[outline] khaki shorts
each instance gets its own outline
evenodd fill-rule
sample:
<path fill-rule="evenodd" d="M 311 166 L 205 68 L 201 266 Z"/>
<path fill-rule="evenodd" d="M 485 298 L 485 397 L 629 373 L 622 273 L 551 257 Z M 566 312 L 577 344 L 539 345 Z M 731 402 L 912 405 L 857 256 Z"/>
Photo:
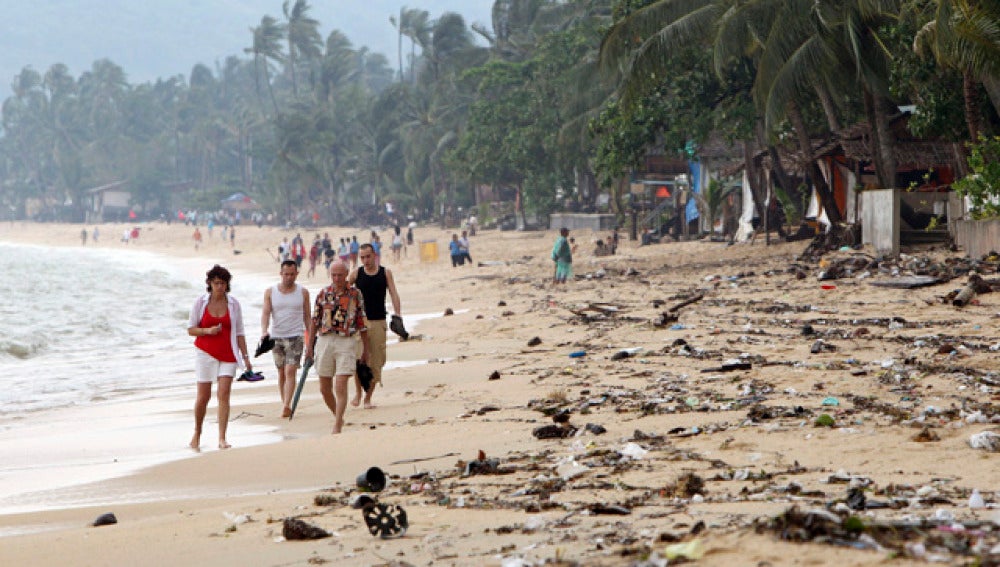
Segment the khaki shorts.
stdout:
<path fill-rule="evenodd" d="M 373 384 L 377 384 L 381 382 L 382 374 L 382 369 L 385 364 L 387 356 L 386 344 L 387 328 L 387 324 L 386 320 L 369 320 L 367 328 L 368 330 L 368 340 L 369 354 L 368 365 L 371 369 L 373 373 Z"/>
<path fill-rule="evenodd" d="M 331 377 L 339 375 L 355 375 L 357 358 L 356 353 L 359 342 L 359 336 L 345 337 L 332 333 L 318 336 L 315 348 L 315 363 L 318 375 L 322 377 Z"/>
<path fill-rule="evenodd" d="M 281 338 L 274 339 L 274 346 L 271 352 L 276 366 L 280 369 L 286 366 L 292 366 L 299 367 L 304 347 L 304 337 L 300 336 L 299 337 Z"/>

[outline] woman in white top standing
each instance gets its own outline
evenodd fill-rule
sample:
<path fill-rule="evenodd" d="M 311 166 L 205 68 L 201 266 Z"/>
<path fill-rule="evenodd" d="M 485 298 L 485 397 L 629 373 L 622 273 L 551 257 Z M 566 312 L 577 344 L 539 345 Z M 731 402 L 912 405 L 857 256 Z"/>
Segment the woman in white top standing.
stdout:
<path fill-rule="evenodd" d="M 227 441 L 226 436 L 230 407 L 230 395 L 234 376 L 239 368 L 253 369 L 248 356 L 240 303 L 229 293 L 232 276 L 229 271 L 216 264 L 206 275 L 207 292 L 196 300 L 189 315 L 188 335 L 195 337 L 197 394 L 194 408 L 195 430 L 189 447 L 199 450 L 203 423 L 212 391 L 212 384 L 217 381 L 219 449 L 227 449 L 231 446 Z"/>

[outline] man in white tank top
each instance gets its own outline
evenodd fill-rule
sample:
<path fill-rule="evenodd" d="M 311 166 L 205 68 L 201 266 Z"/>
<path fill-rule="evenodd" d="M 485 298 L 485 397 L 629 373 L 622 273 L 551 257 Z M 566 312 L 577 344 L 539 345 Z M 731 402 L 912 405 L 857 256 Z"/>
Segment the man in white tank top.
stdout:
<path fill-rule="evenodd" d="M 279 390 L 283 406 L 282 417 L 291 417 L 291 404 L 296 383 L 296 377 L 304 348 L 304 336 L 310 321 L 310 302 L 308 290 L 296 283 L 298 268 L 296 261 L 290 259 L 282 262 L 280 269 L 281 282 L 265 291 L 261 322 L 262 336 L 270 336 L 274 341 L 272 354 L 279 376 Z"/>

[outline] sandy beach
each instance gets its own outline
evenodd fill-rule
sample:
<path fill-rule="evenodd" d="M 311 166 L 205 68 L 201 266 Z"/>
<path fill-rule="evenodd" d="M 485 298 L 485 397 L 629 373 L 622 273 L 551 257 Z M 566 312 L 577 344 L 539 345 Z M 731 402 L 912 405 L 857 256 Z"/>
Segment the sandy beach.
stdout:
<path fill-rule="evenodd" d="M 387 371 L 372 410 L 349 408 L 343 435 L 330 435 L 333 420 L 311 375 L 294 420 L 281 420 L 274 368 L 268 357 L 257 359 L 268 388 L 234 388 L 229 451 L 213 450 L 140 470 L 134 474 L 49 491 L 47 510 L 0 515 L 0 565 L 54 565 L 518 565 L 550 564 L 631 565 L 676 556 L 708 565 L 860 565 L 920 563 L 937 555 L 948 563 L 968 562 L 975 555 L 950 540 L 980 541 L 980 556 L 998 542 L 993 520 L 1000 482 L 995 453 L 969 447 L 970 436 L 996 430 L 999 379 L 994 379 L 1000 294 L 983 294 L 963 309 L 941 300 L 967 278 L 910 290 L 872 286 L 914 272 L 904 257 L 899 274 L 877 270 L 825 282 L 816 278 L 822 264 L 797 259 L 808 242 L 771 245 L 701 241 L 645 246 L 624 240 L 616 256 L 595 257 L 593 241 L 608 235 L 576 231 L 575 280 L 554 287 L 549 255 L 556 232 L 481 232 L 471 240 L 476 265 L 452 268 L 446 253 L 451 231 L 420 226 L 416 240 L 437 239 L 439 259 L 422 263 L 414 246 L 400 263 L 384 262 L 395 274 L 405 315 L 434 314 L 411 329 L 415 339 L 390 345 L 388 359 L 400 367 Z M 277 277 L 276 244 L 297 230 L 237 226 L 236 253 L 217 236 L 195 251 L 189 226 L 144 224 L 138 242 L 127 244 L 203 272 L 218 262 L 240 276 Z M 901 532 L 896 543 L 870 532 L 824 545 L 802 527 L 804 544 L 783 540 L 770 520 L 794 507 L 859 518 L 868 524 L 946 519 L 951 531 L 925 525 L 919 537 Z M 405 508 L 410 526 L 403 537 L 380 539 L 369 534 L 360 510 L 351 508 L 357 475 L 375 465 L 391 476 L 378 500 Z M 80 247 L 80 225 L 3 223 L 0 241 Z M 294 516 L 329 532 L 332 536 L 305 542 L 283 538 L 283 520 Z M 159 410 L 189 420 L 194 386 Z M 272 430 L 280 441 L 240 446 L 242 428 Z M 118 250 L 122 225 L 107 224 L 97 246 Z M 925 249 L 913 253 L 940 264 L 961 254 Z M 366 241 L 367 230 L 319 227 L 335 239 L 353 234 Z M 248 315 L 248 344 L 257 343 L 258 312 Z M 298 279 L 313 292 L 328 282 L 318 274 Z M 113 511 L 117 525 L 90 527 L 96 516 Z M 973 489 L 983 496 L 985 507 L 969 508 Z M 824 256 L 829 263 L 860 252 L 841 251 Z M 187 445 L 189 429 L 176 438 L 178 449 Z M 215 426 L 212 402 L 206 432 Z M 300 230 L 308 242 L 317 230 Z"/>

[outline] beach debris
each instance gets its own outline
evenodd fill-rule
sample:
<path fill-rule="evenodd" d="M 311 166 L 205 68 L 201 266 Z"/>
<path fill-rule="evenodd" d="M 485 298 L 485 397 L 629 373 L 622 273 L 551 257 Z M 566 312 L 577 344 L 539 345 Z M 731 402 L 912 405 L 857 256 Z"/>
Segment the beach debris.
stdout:
<path fill-rule="evenodd" d="M 499 380 L 501 377 L 500 372 L 496 370 L 495 370 L 489 375 L 488 380 Z"/>
<path fill-rule="evenodd" d="M 250 515 L 246 514 L 241 514 L 229 512 L 223 512 L 223 516 L 230 522 L 234 525 L 239 525 L 253 521 Z"/>
<path fill-rule="evenodd" d="M 986 507 L 985 501 L 978 489 L 973 489 L 972 493 L 971 493 L 967 504 L 970 509 L 981 509 Z"/>
<path fill-rule="evenodd" d="M 532 347 L 539 345 L 542 343 L 542 339 L 539 337 L 535 336 L 527 342 L 527 346 Z"/>
<path fill-rule="evenodd" d="M 649 452 L 641 446 L 633 442 L 627 442 L 618 452 L 623 458 L 637 460 L 645 458 Z"/>
<path fill-rule="evenodd" d="M 701 559 L 704 555 L 704 548 L 700 539 L 695 539 L 690 541 L 681 543 L 677 543 L 666 546 L 663 553 L 667 560 L 672 561 L 678 559 L 694 561 Z"/>
<path fill-rule="evenodd" d="M 1000 435 L 992 431 L 984 431 L 972 435 L 969 440 L 969 445 L 975 449 L 980 449 L 991 452 L 1000 452 Z"/>
<path fill-rule="evenodd" d="M 940 441 L 940 436 L 929 427 L 925 425 L 920 432 L 914 435 L 911 439 L 916 442 L 935 442 Z"/>
<path fill-rule="evenodd" d="M 601 435 L 607 432 L 607 429 L 603 426 L 598 424 L 592 423 L 587 423 L 585 426 L 585 430 L 595 435 Z"/>
<path fill-rule="evenodd" d="M 559 424 L 568 424 L 571 416 L 571 412 L 567 409 L 564 408 L 551 415 L 553 422 Z"/>
<path fill-rule="evenodd" d="M 814 421 L 814 426 L 819 427 L 833 427 L 835 424 L 835 420 L 830 414 L 823 413 L 816 417 Z"/>
<path fill-rule="evenodd" d="M 499 459 L 488 459 L 485 452 L 479 449 L 477 458 L 466 463 L 460 461 L 457 463 L 458 467 L 464 469 L 462 475 L 465 476 L 498 474 L 500 472 L 499 467 L 500 463 Z"/>
<path fill-rule="evenodd" d="M 371 535 L 386 539 L 405 535 L 408 525 L 408 517 L 402 506 L 378 503 L 364 507 L 363 516 L 366 524 Z"/>
<path fill-rule="evenodd" d="M 571 457 L 569 457 L 559 463 L 555 469 L 555 473 L 564 481 L 568 481 L 584 474 L 590 470 L 590 467 L 579 463 Z"/>
<path fill-rule="evenodd" d="M 724 362 L 721 366 L 701 369 L 701 373 L 722 372 L 731 372 L 741 370 L 748 370 L 752 369 L 752 362 L 736 359 L 732 359 Z"/>
<path fill-rule="evenodd" d="M 450 308 L 446 308 L 443 314 L 443 316 L 450 316 L 454 315 L 454 313 L 453 309 L 449 307 Z"/>
<path fill-rule="evenodd" d="M 570 352 L 568 356 L 571 358 L 581 358 L 587 355 L 586 351 L 582 350 L 578 350 L 576 351 Z"/>
<path fill-rule="evenodd" d="M 549 425 L 537 427 L 532 431 L 532 435 L 538 439 L 558 439 L 571 437 L 577 432 L 577 428 L 568 424 L 556 425 Z"/>
<path fill-rule="evenodd" d="M 357 476 L 356 480 L 356 484 L 359 489 L 363 491 L 374 492 L 380 492 L 386 487 L 387 481 L 387 477 L 384 472 L 378 467 L 369 467 L 369 468 Z"/>
<path fill-rule="evenodd" d="M 364 509 L 369 506 L 376 504 L 376 500 L 372 496 L 368 494 L 356 494 L 351 500 L 349 504 L 351 508 L 356 509 Z"/>
<path fill-rule="evenodd" d="M 627 507 L 618 505 L 612 505 L 599 503 L 590 506 L 589 510 L 591 514 L 598 515 L 631 515 L 631 509 Z"/>
<path fill-rule="evenodd" d="M 497 303 L 498 307 L 503 307 L 507 306 L 507 302 L 502 300 Z"/>
<path fill-rule="evenodd" d="M 283 537 L 287 540 L 313 540 L 331 537 L 332 534 L 317 526 L 307 523 L 299 518 L 284 518 L 282 533 Z"/>
<path fill-rule="evenodd" d="M 706 488 L 704 480 L 695 473 L 689 472 L 682 475 L 673 483 L 665 487 L 662 492 L 663 495 L 678 498 L 691 498 L 698 494 L 704 496 L 706 493 Z"/>
<path fill-rule="evenodd" d="M 109 512 L 100 515 L 95 519 L 91 525 L 95 527 L 117 524 L 118 521 L 114 513 Z"/>

